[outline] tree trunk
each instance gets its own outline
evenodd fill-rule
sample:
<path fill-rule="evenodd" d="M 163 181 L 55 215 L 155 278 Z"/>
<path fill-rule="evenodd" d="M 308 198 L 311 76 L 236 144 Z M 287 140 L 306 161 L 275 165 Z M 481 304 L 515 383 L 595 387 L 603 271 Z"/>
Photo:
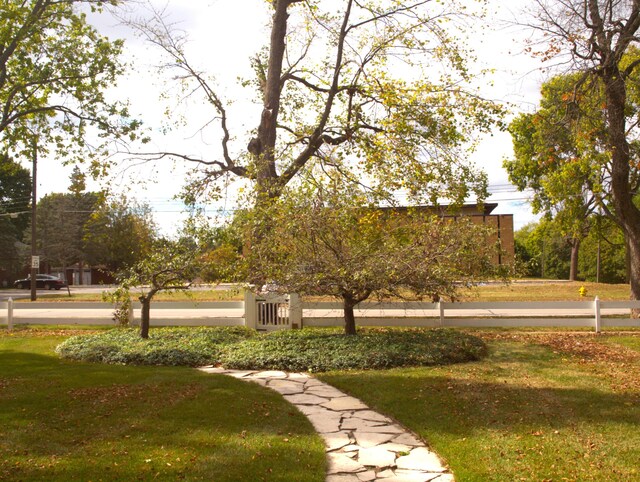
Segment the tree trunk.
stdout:
<path fill-rule="evenodd" d="M 145 295 L 140 296 L 139 299 L 142 305 L 141 310 L 141 317 L 140 334 L 141 338 L 145 339 L 149 339 L 150 319 L 150 307 L 153 296 L 157 293 L 158 290 L 152 289 Z"/>
<path fill-rule="evenodd" d="M 602 77 L 605 84 L 605 89 L 607 104 L 607 117 L 609 142 L 612 153 L 611 187 L 616 215 L 624 230 L 629 256 L 630 295 L 632 300 L 640 300 L 640 210 L 633 204 L 633 195 L 630 185 L 630 150 L 626 135 L 626 120 L 625 116 L 626 96 L 626 87 L 624 78 L 616 67 L 603 70 Z M 638 310 L 633 310 L 634 315 L 638 317 Z"/>
<path fill-rule="evenodd" d="M 148 296 L 142 296 L 139 298 L 142 304 L 141 311 L 141 317 L 140 334 L 141 338 L 145 339 L 149 339 L 150 315 L 150 305 L 151 301 Z"/>
<path fill-rule="evenodd" d="M 273 24 L 271 31 L 269 55 L 266 80 L 263 95 L 263 108 L 256 138 L 252 139 L 249 145 L 249 152 L 254 156 L 256 164 L 256 187 L 259 197 L 271 198 L 277 196 L 276 187 L 277 175 L 275 163 L 275 147 L 277 135 L 277 122 L 280 105 L 280 98 L 282 86 L 282 68 L 286 47 L 287 23 L 288 15 L 287 10 L 293 0 L 276 0 L 274 4 Z"/>
<path fill-rule="evenodd" d="M 349 296 L 343 296 L 343 307 L 345 324 L 344 325 L 346 335 L 356 335 L 356 326 L 354 312 L 354 307 L 357 303 Z"/>
<path fill-rule="evenodd" d="M 630 300 L 640 300 L 640 236 L 636 234 L 635 240 L 631 234 L 627 243 L 629 257 L 630 293 Z M 640 309 L 632 309 L 630 315 L 634 318 L 640 318 Z"/>
<path fill-rule="evenodd" d="M 573 237 L 570 244 L 571 246 L 571 255 L 570 268 L 569 281 L 576 281 L 578 272 L 578 260 L 580 243 L 581 243 L 580 239 L 576 237 Z"/>

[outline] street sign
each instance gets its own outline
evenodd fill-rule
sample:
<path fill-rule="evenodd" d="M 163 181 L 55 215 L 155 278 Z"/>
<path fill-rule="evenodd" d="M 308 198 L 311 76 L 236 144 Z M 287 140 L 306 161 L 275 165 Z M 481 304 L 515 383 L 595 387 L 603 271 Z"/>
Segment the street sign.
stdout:
<path fill-rule="evenodd" d="M 40 257 L 38 256 L 32 256 L 31 259 L 31 267 L 37 269 L 39 268 L 40 261 Z"/>

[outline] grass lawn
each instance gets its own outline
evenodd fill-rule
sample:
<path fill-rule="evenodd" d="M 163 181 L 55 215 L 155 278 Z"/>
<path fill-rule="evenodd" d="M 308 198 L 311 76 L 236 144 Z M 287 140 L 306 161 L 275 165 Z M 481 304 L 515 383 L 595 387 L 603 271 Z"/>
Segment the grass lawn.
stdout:
<path fill-rule="evenodd" d="M 599 283 L 558 281 L 560 282 L 546 281 L 520 280 L 507 285 L 498 283 L 479 286 L 472 289 L 462 297 L 462 301 L 575 301 L 592 300 L 596 295 L 602 300 L 629 300 L 630 288 L 628 284 L 609 284 Z M 583 285 L 587 290 L 585 297 L 580 297 L 579 290 Z"/>
<path fill-rule="evenodd" d="M 519 280 L 506 285 L 501 283 L 493 283 L 476 287 L 472 289 L 461 293 L 461 301 L 575 301 L 592 300 L 596 295 L 602 300 L 628 300 L 630 291 L 628 284 L 610 284 L 582 282 Z M 244 297 L 242 289 L 229 289 L 227 290 L 208 290 L 184 292 L 160 292 L 154 297 L 154 301 L 242 301 Z M 73 293 L 70 298 L 65 290 L 39 297 L 39 301 L 102 301 L 101 293 Z M 335 299 L 328 297 L 310 297 L 311 301 L 335 301 Z M 580 297 L 578 289 L 582 286 L 586 287 L 587 291 L 585 298 Z M 28 300 L 22 299 L 18 302 L 28 302 Z"/>
<path fill-rule="evenodd" d="M 324 446 L 307 419 L 288 404 L 275 392 L 228 377 L 204 374 L 190 368 L 112 366 L 62 361 L 55 356 L 53 348 L 71 333 L 62 331 L 24 330 L 11 334 L 0 330 L 0 480 L 108 480 L 323 481 L 325 476 Z"/>
<path fill-rule="evenodd" d="M 170 292 L 161 291 L 154 296 L 153 301 L 189 301 L 198 302 L 221 301 L 240 301 L 244 300 L 244 293 L 242 289 L 229 289 L 227 290 L 203 290 L 183 292 L 182 291 Z M 73 289 L 70 297 L 66 290 L 44 295 L 38 297 L 38 301 L 45 302 L 53 302 L 57 301 L 66 302 L 70 301 L 85 302 L 102 302 L 102 293 L 74 293 Z M 132 290 L 133 299 L 140 295 L 134 290 Z M 15 302 L 31 302 L 27 299 L 20 299 Z"/>
<path fill-rule="evenodd" d="M 450 466 L 458 482 L 471 481 L 639 481 L 640 477 L 640 339 L 632 334 L 597 335 L 586 333 L 523 333 L 488 331 L 482 335 L 490 343 L 490 356 L 483 361 L 442 367 L 349 372 L 334 372 L 318 375 L 321 379 L 363 400 L 376 409 L 393 417 L 423 437 Z"/>

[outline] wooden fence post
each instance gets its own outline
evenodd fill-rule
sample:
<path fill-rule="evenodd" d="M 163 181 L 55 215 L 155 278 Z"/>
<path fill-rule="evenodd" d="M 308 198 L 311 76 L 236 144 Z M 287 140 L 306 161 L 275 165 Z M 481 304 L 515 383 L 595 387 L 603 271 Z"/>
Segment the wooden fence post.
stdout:
<path fill-rule="evenodd" d="M 11 297 L 10 297 L 7 302 L 7 328 L 9 332 L 11 332 L 13 327 L 13 301 Z"/>
<path fill-rule="evenodd" d="M 444 308 L 442 300 L 439 297 L 438 302 L 438 307 L 440 323 L 440 326 L 443 327 L 445 322 Z"/>
<path fill-rule="evenodd" d="M 601 329 L 601 320 L 600 305 L 600 301 L 598 297 L 599 296 L 596 296 L 593 303 L 595 315 L 595 331 L 596 333 L 600 333 Z"/>
<path fill-rule="evenodd" d="M 247 288 L 244 293 L 244 316 L 245 326 L 248 328 L 257 329 L 257 323 L 256 300 L 256 295 L 251 290 Z"/>
<path fill-rule="evenodd" d="M 289 314 L 288 312 L 290 326 L 294 329 L 301 329 L 303 320 L 302 317 L 302 308 L 301 297 L 297 293 L 293 293 L 289 295 Z"/>
<path fill-rule="evenodd" d="M 127 311 L 128 325 L 131 326 L 135 326 L 134 323 L 134 317 L 133 302 L 130 302 Z"/>

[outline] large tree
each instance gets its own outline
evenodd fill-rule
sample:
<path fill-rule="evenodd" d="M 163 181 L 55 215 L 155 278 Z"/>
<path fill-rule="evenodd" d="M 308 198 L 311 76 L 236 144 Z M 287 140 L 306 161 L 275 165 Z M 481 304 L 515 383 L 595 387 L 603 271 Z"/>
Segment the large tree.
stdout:
<path fill-rule="evenodd" d="M 605 147 L 605 122 L 601 107 L 603 101 L 602 92 L 597 90 L 581 95 L 579 106 L 575 102 L 576 95 L 575 86 L 583 74 L 572 74 L 554 77 L 542 85 L 540 106 L 535 113 L 519 114 L 508 127 L 513 139 L 514 158 L 503 163 L 511 182 L 521 190 L 529 189 L 533 191 L 532 206 L 534 213 L 543 213 L 554 222 L 571 247 L 570 280 L 576 280 L 578 276 L 579 249 L 581 242 L 590 230 L 593 217 L 599 206 L 613 202 L 605 193 L 607 155 Z M 629 112 L 634 112 L 630 105 Z"/>
<path fill-rule="evenodd" d="M 102 195 L 93 192 L 73 193 L 54 193 L 44 196 L 38 203 L 37 232 L 37 243 L 46 263 L 50 266 L 61 267 L 66 274 L 66 267 L 77 263 L 81 265 L 87 260 L 84 238 L 85 227 L 99 205 Z"/>
<path fill-rule="evenodd" d="M 130 119 L 126 108 L 107 99 L 105 91 L 114 85 L 124 68 L 119 60 L 122 48 L 121 40 L 112 41 L 102 36 L 88 23 L 84 11 L 101 9 L 104 4 L 115 5 L 117 0 L 4 0 L 0 4 L 0 144 L 15 155 L 21 154 L 32 158 L 34 143 L 43 154 L 54 148 L 58 158 L 83 160 L 94 156 L 96 169 L 102 167 L 97 161 L 105 145 L 102 141 L 134 137 L 138 123 Z M 100 135 L 89 137 L 90 132 Z"/>
<path fill-rule="evenodd" d="M 255 188 L 256 202 L 275 197 L 316 158 L 337 169 L 350 181 L 358 180 L 387 195 L 401 189 L 415 197 L 432 201 L 443 198 L 460 203 L 471 192 L 483 197 L 485 189 L 485 177 L 467 163 L 465 153 L 476 131 L 489 129 L 500 110 L 497 106 L 480 98 L 476 91 L 468 88 L 472 75 L 467 64 L 468 54 L 460 42 L 462 24 L 473 17 L 470 7 L 454 1 L 418 0 L 403 2 L 385 0 L 332 2 L 313 0 L 254 0 L 253 4 L 269 5 L 272 13 L 268 46 L 251 60 L 256 76 L 245 83 L 254 93 L 261 112 L 251 131 L 243 134 L 233 130 L 233 115 L 219 89 L 186 53 L 187 37 L 173 28 L 158 11 L 151 20 L 134 22 L 147 39 L 163 50 L 168 59 L 161 69 L 173 71 L 172 80 L 181 79 L 185 93 L 200 92 L 212 108 L 211 123 L 220 129 L 220 148 L 205 159 L 178 153 L 156 153 L 156 157 L 172 156 L 196 163 L 198 167 L 188 190 L 187 199 L 191 200 L 218 186 L 215 181 L 230 175 L 249 180 Z"/>
<path fill-rule="evenodd" d="M 18 258 L 16 243 L 22 240 L 23 232 L 28 224 L 31 187 L 31 173 L 5 154 L 0 154 L 0 269 L 6 270 L 12 275 L 21 266 L 21 262 Z"/>
<path fill-rule="evenodd" d="M 84 226 L 84 247 L 88 262 L 93 265 L 102 265 L 113 273 L 131 266 L 144 259 L 151 251 L 153 242 L 156 237 L 156 227 L 149 207 L 130 202 L 123 196 L 102 200 Z"/>
<path fill-rule="evenodd" d="M 542 32 L 543 54 L 547 58 L 557 58 L 574 70 L 584 74 L 576 84 L 576 93 L 586 83 L 602 89 L 604 102 L 602 106 L 605 118 L 605 145 L 609 160 L 607 167 L 607 189 L 611 190 L 612 200 L 611 213 L 623 230 L 629 251 L 631 295 L 632 299 L 640 299 L 640 210 L 633 201 L 640 180 L 638 160 L 630 146 L 636 134 L 635 124 L 628 124 L 626 113 L 630 90 L 636 88 L 632 83 L 633 76 L 640 64 L 640 59 L 625 63 L 625 54 L 639 42 L 638 30 L 640 26 L 640 0 L 534 0 L 534 27 Z M 580 100 L 576 95 L 576 103 Z"/>
<path fill-rule="evenodd" d="M 460 289 L 467 287 L 495 273 L 496 269 L 491 262 L 499 248 L 489 241 L 489 229 L 461 218 L 456 221 L 444 220 L 427 209 L 416 208 L 402 209 L 377 207 L 370 197 L 356 185 L 344 183 L 335 179 L 329 184 L 305 183 L 299 188 L 285 190 L 279 199 L 263 210 L 253 211 L 252 230 L 269 229 L 272 238 L 258 235 L 249 255 L 262 278 L 273 282 L 278 290 L 306 295 L 334 296 L 343 302 L 345 334 L 356 335 L 355 306 L 372 296 L 378 299 L 409 296 L 428 299 L 455 298 Z"/>

